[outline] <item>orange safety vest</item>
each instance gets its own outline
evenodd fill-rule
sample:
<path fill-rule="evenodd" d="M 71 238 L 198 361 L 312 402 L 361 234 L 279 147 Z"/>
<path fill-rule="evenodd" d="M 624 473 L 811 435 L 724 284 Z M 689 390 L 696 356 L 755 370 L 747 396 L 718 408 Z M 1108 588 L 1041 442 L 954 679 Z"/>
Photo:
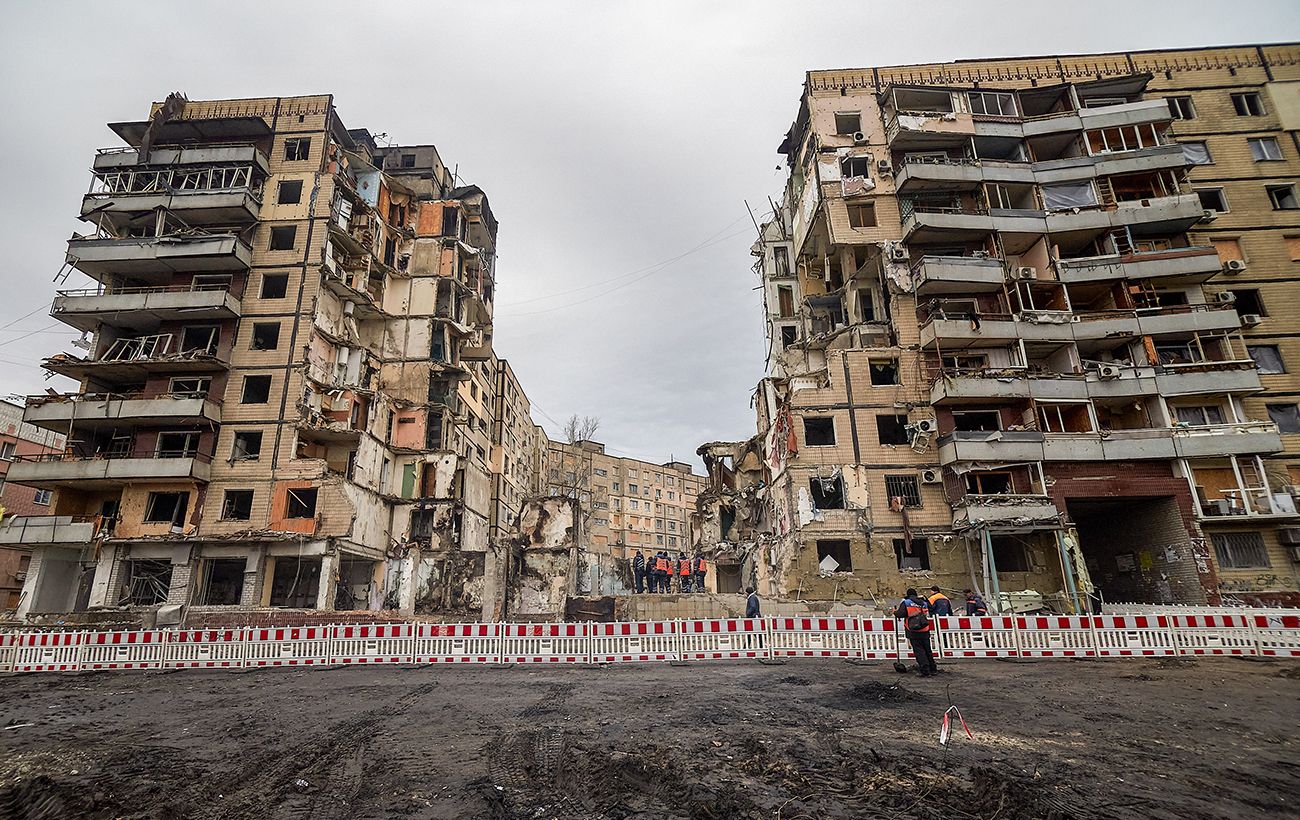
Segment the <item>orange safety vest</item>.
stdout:
<path fill-rule="evenodd" d="M 662 557 L 656 558 L 654 567 L 656 572 L 667 572 L 669 569 L 669 564 L 668 560 Z"/>
<path fill-rule="evenodd" d="M 679 574 L 682 576 L 689 576 L 691 573 L 691 563 L 689 559 L 679 559 Z"/>
<path fill-rule="evenodd" d="M 913 604 L 905 608 L 906 618 L 911 618 L 914 614 L 927 612 L 926 610 L 918 605 Z M 918 632 L 930 632 L 933 627 L 933 621 L 927 623 L 925 627 Z M 904 621 L 905 631 L 913 631 L 906 628 L 906 619 Z"/>
<path fill-rule="evenodd" d="M 702 559 L 696 559 L 696 573 L 703 575 L 707 574 L 707 563 Z"/>

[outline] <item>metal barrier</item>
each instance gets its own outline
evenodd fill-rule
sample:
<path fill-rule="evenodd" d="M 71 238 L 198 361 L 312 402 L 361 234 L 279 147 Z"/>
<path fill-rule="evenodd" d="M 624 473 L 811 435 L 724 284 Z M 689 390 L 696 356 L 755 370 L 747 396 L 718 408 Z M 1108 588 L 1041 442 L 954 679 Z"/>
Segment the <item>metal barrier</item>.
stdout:
<path fill-rule="evenodd" d="M 591 662 L 598 663 L 669 661 L 681 659 L 680 636 L 673 621 L 656 622 L 620 622 L 591 624 Z"/>
<path fill-rule="evenodd" d="M 502 624 L 491 622 L 477 622 L 462 624 L 430 624 L 424 623 L 416 625 L 415 645 L 413 661 L 420 664 L 443 663 L 501 663 Z"/>
<path fill-rule="evenodd" d="M 411 663 L 415 652 L 414 624 L 377 624 L 373 625 L 341 625 L 329 628 L 329 664 Z"/>
<path fill-rule="evenodd" d="M 768 632 L 768 620 L 759 618 L 748 619 L 687 620 L 679 623 L 681 638 L 681 654 L 683 660 L 709 660 L 771 657 L 771 642 Z"/>
<path fill-rule="evenodd" d="M 935 618 L 938 658 L 967 658 L 1016 657 L 1019 653 L 1014 618 L 1007 616 L 943 616 Z"/>
<path fill-rule="evenodd" d="M 79 654 L 80 670 L 109 669 L 155 669 L 163 666 L 166 632 L 159 630 L 129 632 L 87 632 L 81 645 Z"/>
<path fill-rule="evenodd" d="M 770 619 L 771 657 L 827 657 L 862 658 L 861 632 L 857 618 L 848 617 L 830 618 L 776 617 Z"/>
<path fill-rule="evenodd" d="M 1014 620 L 1019 644 L 1019 658 L 1051 658 L 1094 657 L 1098 654 L 1091 616 L 1016 616 Z"/>
<path fill-rule="evenodd" d="M 216 629 L 212 630 L 36 631 L 0 633 L 0 672 L 263 667 L 395 663 L 561 664 L 809 657 L 896 661 L 910 656 L 896 619 L 844 617 L 705 618 L 679 621 L 596 623 L 418 623 Z M 941 659 L 1170 656 L 1174 655 L 1300 657 L 1300 615 L 1277 609 L 1253 612 L 1078 616 L 948 616 L 935 618 L 935 650 Z"/>

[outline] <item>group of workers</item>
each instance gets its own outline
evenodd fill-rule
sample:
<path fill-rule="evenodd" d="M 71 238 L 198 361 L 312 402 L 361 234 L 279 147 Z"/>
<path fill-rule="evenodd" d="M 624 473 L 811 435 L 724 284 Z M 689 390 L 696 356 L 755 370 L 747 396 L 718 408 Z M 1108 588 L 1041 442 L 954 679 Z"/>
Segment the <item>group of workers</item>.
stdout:
<path fill-rule="evenodd" d="M 707 572 L 707 562 L 699 555 L 689 559 L 685 553 L 679 553 L 675 559 L 667 551 L 661 550 L 648 558 L 638 549 L 632 560 L 635 593 L 666 594 L 675 590 L 682 593 L 704 592 L 704 583 Z"/>
<path fill-rule="evenodd" d="M 912 649 L 921 677 L 928 677 L 938 673 L 931 641 L 933 626 L 932 618 L 953 615 L 952 602 L 937 585 L 931 587 L 927 596 L 921 596 L 915 588 L 909 588 L 894 612 L 896 619 L 903 620 L 905 634 Z M 967 616 L 983 616 L 988 614 L 987 605 L 980 594 L 966 587 L 963 591 Z"/>

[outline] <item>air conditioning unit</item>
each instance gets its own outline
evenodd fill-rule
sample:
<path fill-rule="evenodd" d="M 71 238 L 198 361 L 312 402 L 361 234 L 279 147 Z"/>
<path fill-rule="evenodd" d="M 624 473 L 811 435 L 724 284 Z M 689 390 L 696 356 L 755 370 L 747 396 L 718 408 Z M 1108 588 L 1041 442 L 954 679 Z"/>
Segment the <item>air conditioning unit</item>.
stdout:
<path fill-rule="evenodd" d="M 910 256 L 906 248 L 900 245 L 891 246 L 889 257 L 891 262 L 906 262 L 910 260 Z"/>
<path fill-rule="evenodd" d="M 1223 268 L 1223 273 L 1234 274 L 1245 271 L 1247 266 L 1244 260 L 1229 260 L 1224 263 Z"/>
<path fill-rule="evenodd" d="M 1202 223 L 1207 223 L 1215 221 L 1218 215 L 1217 211 L 1207 209 L 1203 211 L 1200 221 Z"/>
<path fill-rule="evenodd" d="M 885 175 L 892 175 L 892 166 L 890 160 L 886 159 L 881 159 L 877 161 L 877 169 L 880 174 Z"/>
<path fill-rule="evenodd" d="M 1102 365 L 1098 367 L 1098 377 L 1105 380 L 1111 380 L 1120 378 L 1121 374 L 1121 368 L 1114 365 Z"/>
<path fill-rule="evenodd" d="M 860 131 L 853 134 L 853 140 L 855 144 L 864 144 L 868 142 L 868 136 L 863 132 Z"/>
<path fill-rule="evenodd" d="M 1300 528 L 1292 527 L 1286 527 L 1278 529 L 1278 537 L 1281 544 L 1288 546 L 1300 546 Z"/>
<path fill-rule="evenodd" d="M 942 483 L 942 479 L 941 470 L 934 468 L 927 468 L 920 471 L 920 482 L 923 484 L 938 484 Z"/>
<path fill-rule="evenodd" d="M 1252 327 L 1260 324 L 1262 320 L 1262 316 L 1258 314 L 1241 314 L 1240 318 L 1242 326 Z"/>
<path fill-rule="evenodd" d="M 1230 304 L 1236 302 L 1236 294 L 1230 291 L 1226 291 L 1215 294 L 1215 302 L 1222 304 Z"/>
<path fill-rule="evenodd" d="M 934 419 L 926 418 L 922 418 L 913 423 L 914 429 L 919 433 L 931 434 L 935 433 L 937 429 L 937 425 Z"/>
<path fill-rule="evenodd" d="M 1012 273 L 1013 280 L 1033 280 L 1037 278 L 1037 272 L 1035 267 L 1029 266 L 1021 266 L 1015 268 Z"/>

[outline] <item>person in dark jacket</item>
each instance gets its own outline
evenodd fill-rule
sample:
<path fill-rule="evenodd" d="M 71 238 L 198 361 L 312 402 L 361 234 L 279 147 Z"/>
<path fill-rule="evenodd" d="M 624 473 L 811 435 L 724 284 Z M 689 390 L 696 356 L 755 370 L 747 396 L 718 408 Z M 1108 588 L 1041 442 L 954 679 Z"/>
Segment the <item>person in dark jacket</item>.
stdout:
<path fill-rule="evenodd" d="M 971 616 L 983 616 L 988 614 L 987 606 L 981 595 L 967 587 L 964 591 L 966 610 L 966 615 Z"/>
<path fill-rule="evenodd" d="M 745 614 L 745 618 L 757 618 L 761 617 L 760 610 L 760 601 L 758 595 L 753 587 L 747 587 L 746 591 L 748 595 L 747 600 Z"/>
<path fill-rule="evenodd" d="M 914 588 L 909 588 L 895 611 L 895 618 L 903 620 L 905 634 L 911 646 L 918 665 L 918 669 L 922 677 L 930 677 L 938 672 L 931 642 L 932 624 L 928 615 L 925 601 Z"/>
<path fill-rule="evenodd" d="M 636 595 L 645 593 L 646 566 L 646 559 L 640 550 L 636 550 L 632 563 L 632 567 L 634 576 L 634 587 Z"/>
<path fill-rule="evenodd" d="M 953 614 L 951 602 L 942 592 L 937 585 L 930 588 L 930 593 L 927 599 L 929 606 L 931 616 L 949 616 Z"/>

